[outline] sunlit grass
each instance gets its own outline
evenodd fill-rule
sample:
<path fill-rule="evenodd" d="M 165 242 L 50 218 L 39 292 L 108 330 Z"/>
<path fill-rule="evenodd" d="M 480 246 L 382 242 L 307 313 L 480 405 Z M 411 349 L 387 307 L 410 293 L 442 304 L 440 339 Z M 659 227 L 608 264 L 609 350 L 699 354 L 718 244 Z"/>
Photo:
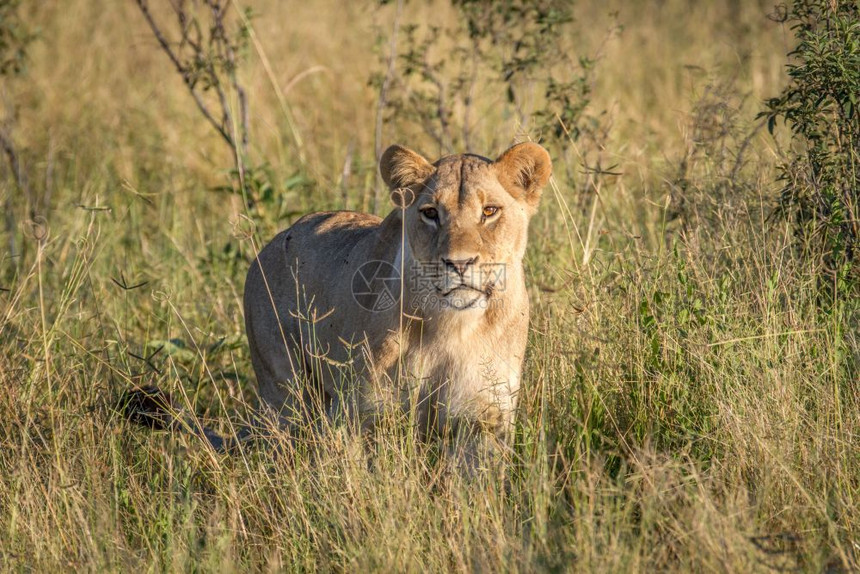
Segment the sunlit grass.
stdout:
<path fill-rule="evenodd" d="M 130 2 L 108 7 L 83 0 L 27 8 L 42 37 L 32 48 L 29 74 L 8 87 L 19 114 L 14 128 L 45 225 L 32 227 L 27 199 L 14 195 L 15 256 L 3 232 L 0 306 L 0 563 L 5 570 L 396 570 L 748 571 L 857 569 L 860 493 L 857 301 L 823 305 L 815 270 L 797 256 L 789 229 L 769 217 L 777 189 L 774 166 L 781 147 L 760 132 L 752 138 L 738 171 L 731 160 L 751 128 L 758 100 L 779 90 L 788 32 L 765 17 L 766 6 L 668 1 L 661 10 L 618 3 L 622 34 L 608 43 L 597 70 L 592 107 L 612 125 L 605 146 L 556 159 L 556 175 L 532 224 L 526 267 L 533 312 L 513 455 L 500 471 L 468 481 L 445 472 L 431 446 L 417 444 L 400 420 L 385 426 L 371 444 L 339 427 L 295 444 L 274 436 L 223 456 L 192 434 L 153 432 L 127 424 L 116 408 L 121 393 L 134 385 L 157 384 L 225 434 L 252 417 L 254 380 L 243 331 L 241 296 L 245 270 L 261 242 L 295 217 L 261 219 L 249 234 L 237 203 L 213 188 L 228 182 L 229 152 L 202 121 Z M 252 52 L 243 71 L 252 96 L 253 156 L 268 161 L 293 211 L 367 205 L 374 185 L 373 137 L 375 94 L 366 81 L 380 61 L 374 51 L 374 21 L 387 31 L 391 13 L 334 4 L 259 2 L 256 30 L 304 142 L 307 168 L 301 166 L 271 79 Z M 606 2 L 581 2 L 577 9 L 583 53 L 598 49 L 610 21 Z M 711 130 L 723 108 L 695 115 L 707 85 L 728 81 L 718 100 L 738 110 L 730 137 Z M 621 175 L 585 175 L 581 158 L 599 158 Z M 347 190 L 340 184 L 348 150 L 355 150 Z M 391 126 L 384 137 L 421 149 Z M 3 176 L 0 194 L 18 194 L 11 177 Z M 315 65 L 326 70 L 289 82 Z M 495 127 L 513 138 L 517 125 Z"/>

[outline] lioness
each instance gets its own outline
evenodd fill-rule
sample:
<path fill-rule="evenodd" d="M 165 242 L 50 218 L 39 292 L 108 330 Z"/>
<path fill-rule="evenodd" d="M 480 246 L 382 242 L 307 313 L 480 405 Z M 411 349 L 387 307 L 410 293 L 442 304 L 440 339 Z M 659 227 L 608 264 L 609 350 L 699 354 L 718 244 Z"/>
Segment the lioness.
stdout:
<path fill-rule="evenodd" d="M 548 151 L 533 142 L 511 146 L 495 161 L 473 154 L 449 155 L 431 164 L 418 153 L 393 145 L 382 155 L 379 168 L 396 206 L 387 217 L 344 211 L 309 214 L 275 237 L 260 253 L 248 272 L 244 295 L 246 330 L 261 397 L 289 425 L 307 424 L 323 411 L 331 418 L 343 417 L 370 429 L 387 404 L 410 410 L 422 436 L 476 437 L 484 430 L 502 438 L 514 418 L 530 315 L 522 262 L 526 246 L 528 224 L 552 171 Z"/>

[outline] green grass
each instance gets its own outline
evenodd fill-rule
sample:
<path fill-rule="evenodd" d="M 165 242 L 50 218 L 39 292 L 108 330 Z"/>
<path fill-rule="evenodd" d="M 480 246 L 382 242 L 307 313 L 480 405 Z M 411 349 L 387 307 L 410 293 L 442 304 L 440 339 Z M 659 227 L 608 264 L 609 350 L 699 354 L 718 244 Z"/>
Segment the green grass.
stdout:
<path fill-rule="evenodd" d="M 591 110 L 611 126 L 604 142 L 580 142 L 577 152 L 556 159 L 556 175 L 532 224 L 526 267 L 533 310 L 514 456 L 500 473 L 468 481 L 442 473 L 433 455 L 394 422 L 369 449 L 343 428 L 283 451 L 251 447 L 232 457 L 213 453 L 195 436 L 151 432 L 126 423 L 115 408 L 121 393 L 135 384 L 159 384 L 225 432 L 252 412 L 254 380 L 243 331 L 241 296 L 245 270 L 261 242 L 310 209 L 369 206 L 372 198 L 375 94 L 366 79 L 382 65 L 374 51 L 374 23 L 390 31 L 392 11 L 259 1 L 256 31 L 281 89 L 310 66 L 324 65 L 285 91 L 308 160 L 301 166 L 284 114 L 254 50 L 242 71 L 252 96 L 252 155 L 268 161 L 284 218 L 267 213 L 249 234 L 240 200 L 212 189 L 227 183 L 231 155 L 200 117 L 131 2 L 105 7 L 83 0 L 57 5 L 29 6 L 25 14 L 42 38 L 33 45 L 27 77 L 6 82 L 19 116 L 12 129 L 34 193 L 25 199 L 4 171 L 0 200 L 11 194 L 15 226 L 0 233 L 0 563 L 4 570 L 116 570 L 649 571 L 851 571 L 860 557 L 860 339 L 860 307 L 855 299 L 826 303 L 815 265 L 799 257 L 789 225 L 769 218 L 778 196 L 775 167 L 786 144 L 757 131 L 742 149 L 762 100 L 779 92 L 791 32 L 766 18 L 763 4 L 665 2 L 661 10 L 618 2 L 621 35 L 609 40 L 597 68 Z M 598 50 L 613 6 L 584 0 L 576 6 L 581 51 Z M 385 140 L 424 149 L 420 134 L 394 122 L 385 125 Z M 518 126 L 501 121 L 485 127 L 485 141 L 512 139 Z M 614 168 L 620 175 L 585 174 L 580 159 Z M 353 170 L 344 192 L 340 175 L 351 148 Z M 30 211 L 47 222 L 33 231 Z"/>

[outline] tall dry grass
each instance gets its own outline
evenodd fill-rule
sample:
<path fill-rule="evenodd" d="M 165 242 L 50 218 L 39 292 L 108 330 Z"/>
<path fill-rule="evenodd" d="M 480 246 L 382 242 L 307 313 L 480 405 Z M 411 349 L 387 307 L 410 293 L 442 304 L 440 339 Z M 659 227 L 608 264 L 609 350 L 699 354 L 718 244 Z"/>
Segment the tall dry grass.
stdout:
<path fill-rule="evenodd" d="M 216 454 L 194 435 L 154 433 L 128 425 L 115 409 L 120 393 L 135 384 L 157 383 L 226 433 L 253 409 L 253 376 L 244 339 L 240 300 L 245 269 L 260 241 L 293 219 L 259 221 L 253 242 L 235 218 L 237 205 L 213 190 L 227 181 L 231 153 L 204 123 L 131 3 L 70 1 L 27 5 L 26 18 L 39 32 L 26 77 L 6 84 L 4 99 L 18 110 L 13 133 L 29 173 L 33 197 L 22 198 L 7 173 L 0 194 L 13 196 L 17 253 L 9 253 L 6 230 L 0 274 L 0 562 L 8 570 L 298 570 L 847 571 L 858 568 L 860 473 L 857 301 L 821 308 L 814 269 L 797 257 L 789 227 L 769 219 L 777 189 L 774 166 L 784 145 L 753 129 L 760 100 L 779 91 L 791 32 L 766 17 L 766 2 L 578 2 L 575 45 L 585 54 L 600 53 L 590 109 L 608 128 L 604 140 L 584 142 L 556 163 L 556 177 L 532 226 L 527 265 L 533 311 L 514 457 L 500 473 L 465 481 L 442 473 L 431 448 L 417 443 L 395 420 L 368 453 L 358 438 L 339 428 L 293 450 L 250 446 L 232 457 Z M 267 160 L 291 211 L 368 205 L 374 184 L 375 93 L 367 78 L 383 65 L 375 46 L 392 28 L 393 11 L 365 3 L 258 1 L 255 33 L 272 66 L 275 87 L 253 49 L 241 73 L 251 95 L 252 156 Z M 385 125 L 384 139 L 427 148 L 428 142 L 395 122 Z M 487 140 L 510 140 L 523 126 L 493 119 L 483 126 Z M 452 18 L 445 8 L 408 4 L 416 19 Z M 303 165 L 275 88 L 287 103 L 306 159 Z M 583 159 L 613 166 L 617 175 L 584 173 Z M 351 152 L 353 169 L 344 191 L 340 177 Z M 606 39 L 616 20 L 624 29 Z"/>

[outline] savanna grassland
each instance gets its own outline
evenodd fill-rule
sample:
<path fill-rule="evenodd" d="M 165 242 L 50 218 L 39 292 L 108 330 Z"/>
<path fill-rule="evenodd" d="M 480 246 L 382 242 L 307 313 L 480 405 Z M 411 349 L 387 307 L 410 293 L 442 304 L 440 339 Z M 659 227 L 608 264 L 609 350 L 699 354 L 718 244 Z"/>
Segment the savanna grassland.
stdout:
<path fill-rule="evenodd" d="M 860 567 L 860 424 L 858 302 L 811 247 L 800 245 L 794 219 L 776 211 L 796 142 L 780 120 L 771 134 L 757 114 L 787 86 L 786 55 L 797 43 L 792 28 L 770 2 L 636 2 L 577 0 L 562 33 L 526 36 L 527 60 L 505 81 L 493 76 L 494 55 L 505 61 L 506 42 L 483 42 L 484 58 L 470 58 L 468 33 L 456 33 L 461 11 L 450 3 L 239 0 L 231 4 L 231 31 L 242 8 L 253 7 L 235 74 L 247 96 L 248 148 L 238 156 L 202 115 L 133 1 L 65 0 L 23 3 L 16 12 L 33 36 L 22 73 L 3 75 L 3 132 L 14 145 L 18 178 L 4 156 L 0 188 L 5 214 L 0 255 L 0 562 L 4 570 L 213 571 L 736 571 L 851 571 Z M 348 208 L 386 213 L 375 166 L 378 149 L 399 142 L 433 157 L 463 149 L 494 157 L 517 138 L 542 141 L 554 159 L 555 175 L 532 222 L 526 264 L 532 315 L 516 435 L 505 468 L 470 480 L 447 474 L 431 451 L 394 420 L 371 445 L 338 427 L 300 444 L 249 444 L 230 455 L 216 453 L 196 434 L 152 431 L 126 422 L 119 402 L 127 389 L 154 384 L 228 435 L 253 411 L 255 385 L 244 333 L 241 300 L 245 271 L 262 243 L 308 210 Z M 177 38 L 169 3 L 152 0 L 149 8 L 171 40 Z M 240 124 L 238 92 L 226 85 L 226 106 Z M 519 34 L 516 17 L 493 33 Z M 220 110 L 211 90 L 201 92 L 207 104 Z M 547 95 L 548 78 L 554 78 L 561 94 Z"/>

